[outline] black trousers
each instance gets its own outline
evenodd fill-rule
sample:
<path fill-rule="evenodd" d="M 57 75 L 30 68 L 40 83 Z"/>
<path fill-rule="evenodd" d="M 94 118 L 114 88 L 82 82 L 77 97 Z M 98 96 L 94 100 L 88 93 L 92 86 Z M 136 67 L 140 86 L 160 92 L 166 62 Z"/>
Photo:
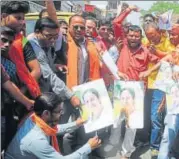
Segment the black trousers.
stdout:
<path fill-rule="evenodd" d="M 82 126 L 75 131 L 71 133 L 65 134 L 63 138 L 63 142 L 62 143 L 60 142 L 61 149 L 62 147 L 63 149 L 63 154 L 66 155 L 73 153 L 73 152 L 81 147 L 88 142 L 88 140 L 96 135 L 96 132 L 92 132 L 87 134 L 85 133 L 84 126 Z M 60 123 L 66 123 L 68 120 L 70 115 L 73 115 L 74 117 L 74 119 L 76 119 L 81 116 L 79 110 L 76 109 L 72 107 L 69 103 L 70 102 L 65 102 L 64 106 L 65 108 L 65 112 L 61 119 Z M 108 140 L 109 136 L 109 127 L 97 131 L 99 138 L 103 141 L 101 142 L 105 142 L 105 140 Z M 103 151 L 101 147 L 91 152 L 96 156 L 103 157 Z M 61 141 L 62 141 L 62 137 L 58 137 L 60 141 Z"/>
<path fill-rule="evenodd" d="M 63 102 L 64 115 L 63 113 L 61 116 L 59 122 L 59 124 L 63 124 L 67 123 L 71 115 L 74 121 L 75 120 L 79 117 L 79 113 L 78 109 L 74 108 L 71 104 L 69 100 L 67 100 Z M 71 144 L 67 144 L 67 145 L 63 143 L 65 142 L 63 138 L 65 137 L 62 134 L 61 136 L 57 136 L 58 141 L 61 153 L 64 154 L 64 150 L 70 149 L 68 151 L 72 152 L 70 151 L 72 151 L 71 148 Z M 71 139 L 70 141 L 72 141 Z"/>
<path fill-rule="evenodd" d="M 136 137 L 136 141 L 137 140 L 141 142 L 144 142 L 145 143 L 150 141 L 151 127 L 151 118 L 150 116 L 151 112 L 151 108 L 152 94 L 152 90 L 149 89 L 147 90 L 146 91 L 144 99 L 144 128 L 142 129 L 137 129 Z"/>
<path fill-rule="evenodd" d="M 16 133 L 18 125 L 21 120 L 28 112 L 25 107 L 26 106 L 24 106 L 19 103 L 13 102 L 11 103 L 5 104 L 4 107 L 5 123 L 5 143 L 4 145 L 5 151 Z"/>
<path fill-rule="evenodd" d="M 14 103 L 10 103 L 12 104 L 5 104 L 5 142 L 4 146 L 5 150 L 6 150 L 9 144 L 13 138 L 17 130 L 18 122 L 18 121 L 16 118 L 15 120 L 14 109 L 15 111 L 14 107 L 15 107 Z"/>

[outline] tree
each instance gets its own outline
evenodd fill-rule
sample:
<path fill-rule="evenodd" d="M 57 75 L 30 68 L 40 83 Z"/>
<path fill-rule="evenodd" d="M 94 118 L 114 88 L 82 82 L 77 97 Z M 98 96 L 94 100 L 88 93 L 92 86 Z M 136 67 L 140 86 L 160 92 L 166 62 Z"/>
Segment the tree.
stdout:
<path fill-rule="evenodd" d="M 154 3 L 150 9 L 146 11 L 147 10 L 143 10 L 141 11 L 142 15 L 149 13 L 156 12 L 160 14 L 165 12 L 171 9 L 173 9 L 173 13 L 175 14 L 179 14 L 179 3 L 173 2 L 175 1 L 169 1 L 171 2 L 167 1 L 158 1 Z"/>

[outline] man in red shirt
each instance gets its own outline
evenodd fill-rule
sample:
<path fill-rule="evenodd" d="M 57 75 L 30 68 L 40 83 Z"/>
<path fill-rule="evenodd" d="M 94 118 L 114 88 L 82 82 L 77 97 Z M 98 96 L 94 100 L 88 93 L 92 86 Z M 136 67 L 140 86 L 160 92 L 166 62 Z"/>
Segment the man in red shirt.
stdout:
<path fill-rule="evenodd" d="M 142 36 L 142 31 L 139 27 L 135 25 L 131 25 L 127 34 L 126 38 L 126 42 L 123 42 L 123 45 L 120 51 L 120 56 L 117 62 L 118 67 L 120 72 L 121 72 L 127 76 L 129 80 L 139 81 L 143 80 L 145 82 L 145 86 L 147 86 L 147 78 L 142 78 L 144 77 L 151 73 L 152 71 L 156 69 L 157 65 L 148 71 L 148 63 L 151 62 L 157 63 L 159 60 L 159 58 L 153 54 L 150 53 L 148 49 L 141 44 Z M 129 131 L 132 133 L 129 133 L 125 134 L 125 138 L 128 139 L 123 141 L 131 141 L 127 144 L 128 143 L 123 143 L 122 149 L 121 153 L 122 153 L 124 159 L 128 159 L 131 155 L 135 149 L 134 142 L 135 136 L 136 136 L 138 140 L 144 142 L 149 141 L 150 134 L 147 135 L 150 129 L 149 124 L 150 126 L 149 120 L 150 122 L 150 114 L 147 105 L 147 101 L 145 98 L 144 118 L 144 128 L 139 131 L 140 130 L 137 130 L 137 134 L 131 132 L 133 132 L 134 131 Z M 111 134 L 111 138 L 113 138 L 112 136 Z"/>
<path fill-rule="evenodd" d="M 117 63 L 118 67 L 120 72 L 124 73 L 128 76 L 129 80 L 133 80 L 138 81 L 145 75 L 143 74 L 150 74 L 155 68 L 154 66 L 152 69 L 148 70 L 148 64 L 149 62 L 156 63 L 159 61 L 159 58 L 153 54 L 150 53 L 148 49 L 141 44 L 142 35 L 142 31 L 139 26 L 133 25 L 129 27 L 129 29 L 126 39 L 127 37 L 127 43 L 124 43 L 122 47 L 120 52 L 120 56 Z M 144 79 L 145 84 L 147 80 L 148 79 Z"/>
<path fill-rule="evenodd" d="M 107 50 L 111 47 L 111 43 L 110 42 L 109 37 L 110 23 L 106 21 L 101 21 L 98 32 L 99 36 L 98 34 L 97 40 L 96 38 L 98 44 L 102 50 L 102 51 L 106 51 Z"/>
<path fill-rule="evenodd" d="M 116 39 L 123 39 L 125 38 L 128 31 L 128 27 L 132 24 L 131 23 L 127 23 L 123 24 L 125 19 L 131 12 L 132 11 L 133 11 L 137 12 L 138 10 L 139 9 L 135 6 L 129 6 L 126 8 L 125 6 L 124 10 L 122 7 L 122 10 L 119 16 L 118 16 L 114 19 L 112 23 L 113 23 L 114 34 L 115 34 Z"/>

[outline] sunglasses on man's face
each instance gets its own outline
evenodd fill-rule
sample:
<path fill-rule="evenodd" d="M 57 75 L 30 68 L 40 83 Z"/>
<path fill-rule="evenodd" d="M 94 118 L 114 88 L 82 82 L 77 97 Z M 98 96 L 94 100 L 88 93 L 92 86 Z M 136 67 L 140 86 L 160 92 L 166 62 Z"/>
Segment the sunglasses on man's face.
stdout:
<path fill-rule="evenodd" d="M 74 25 L 73 28 L 75 30 L 79 30 L 80 29 L 82 31 L 86 30 L 85 29 L 85 27 L 84 26 Z"/>

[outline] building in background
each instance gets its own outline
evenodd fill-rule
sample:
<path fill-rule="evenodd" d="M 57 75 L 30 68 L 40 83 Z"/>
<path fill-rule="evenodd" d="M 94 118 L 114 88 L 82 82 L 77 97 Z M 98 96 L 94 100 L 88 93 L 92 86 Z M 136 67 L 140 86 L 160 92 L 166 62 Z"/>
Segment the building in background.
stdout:
<path fill-rule="evenodd" d="M 56 10 L 60 11 L 69 12 L 73 12 L 77 13 L 81 11 L 82 10 L 84 10 L 85 4 L 88 4 L 89 2 L 89 0 L 78 1 L 76 0 L 73 0 L 69 1 L 54 1 L 54 2 L 56 9 Z M 34 12 L 39 12 L 40 9 L 41 11 L 41 7 L 42 9 L 45 5 L 44 1 L 32 1 L 31 5 L 30 3 L 32 9 L 29 11 Z"/>
<path fill-rule="evenodd" d="M 90 15 L 95 18 L 99 20 L 102 19 L 102 10 L 96 7 L 95 5 L 85 4 L 84 11 L 85 12 L 90 14 L 88 15 Z"/>
<path fill-rule="evenodd" d="M 39 12 L 46 7 L 43 6 L 45 5 L 42 5 L 38 3 L 32 2 L 34 1 L 29 1 L 30 8 L 29 12 L 31 13 L 35 12 Z"/>
<path fill-rule="evenodd" d="M 115 17 L 117 14 L 117 10 L 120 3 L 120 0 L 108 0 L 108 3 L 106 7 L 106 18 L 110 18 L 108 19 Z"/>

